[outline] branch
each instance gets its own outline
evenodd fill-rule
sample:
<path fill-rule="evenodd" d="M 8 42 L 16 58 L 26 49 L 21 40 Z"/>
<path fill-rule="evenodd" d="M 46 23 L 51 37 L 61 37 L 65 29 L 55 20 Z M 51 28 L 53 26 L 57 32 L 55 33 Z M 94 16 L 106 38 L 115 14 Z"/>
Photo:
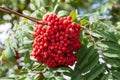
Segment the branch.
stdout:
<path fill-rule="evenodd" d="M 16 11 L 14 11 L 8 8 L 4 7 L 2 7 L 0 5 L 0 11 L 3 12 L 10 14 L 13 14 L 21 16 L 26 18 L 32 21 L 36 22 L 40 24 L 46 24 L 44 22 L 39 20 L 39 19 L 28 16 L 27 16 Z"/>
<path fill-rule="evenodd" d="M 114 4 L 111 6 L 117 9 L 119 9 L 120 7 L 120 5 L 118 4 Z"/>
<path fill-rule="evenodd" d="M 99 38 L 91 34 L 91 31 L 87 28 L 83 26 L 80 26 L 84 29 L 88 31 L 84 33 L 87 35 L 89 35 L 95 45 L 97 46 L 96 42 L 92 39 L 94 38 L 97 39 Z"/>
<path fill-rule="evenodd" d="M 88 35 L 89 35 L 96 39 L 98 39 L 98 37 L 97 37 L 93 35 L 92 35 L 90 30 L 84 26 L 82 26 L 80 27 L 84 29 L 88 31 L 84 33 Z"/>

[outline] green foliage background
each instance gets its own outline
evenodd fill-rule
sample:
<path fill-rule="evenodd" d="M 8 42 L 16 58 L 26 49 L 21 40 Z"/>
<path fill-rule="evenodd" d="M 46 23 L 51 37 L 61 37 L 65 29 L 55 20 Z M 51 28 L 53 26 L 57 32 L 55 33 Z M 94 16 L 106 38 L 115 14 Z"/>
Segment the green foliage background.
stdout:
<path fill-rule="evenodd" d="M 11 35 L 7 38 L 7 43 L 5 44 L 4 51 L 2 47 L 0 50 L 1 59 L 0 57 L 0 80 L 66 80 L 64 76 L 66 75 L 67 76 L 71 78 L 71 80 L 120 80 L 120 1 L 118 0 L 0 0 L 0 6 L 5 6 L 24 14 L 42 20 L 43 16 L 47 13 L 56 13 L 59 17 L 66 16 L 70 15 L 72 17 L 72 21 L 74 21 L 80 24 L 82 29 L 82 32 L 80 36 L 80 39 L 82 42 L 81 48 L 77 51 L 76 50 L 78 57 L 76 64 L 75 62 L 74 68 L 68 67 L 48 68 L 43 64 L 39 62 L 38 62 L 29 55 L 32 49 L 31 44 L 32 46 L 33 40 L 34 41 L 31 35 L 32 32 L 33 34 L 33 28 L 34 22 L 31 21 L 25 18 L 20 17 L 12 14 L 8 14 L 10 15 L 12 19 L 10 20 L 6 20 L 2 17 L 7 14 L 6 13 L 0 12 L 0 23 L 2 24 L 7 22 L 11 22 L 13 24 L 12 27 L 12 31 L 8 33 Z M 15 56 L 16 56 L 16 52 L 18 52 L 20 57 L 17 61 L 14 57 Z M 43 73 L 44 76 L 40 76 L 39 73 Z"/>

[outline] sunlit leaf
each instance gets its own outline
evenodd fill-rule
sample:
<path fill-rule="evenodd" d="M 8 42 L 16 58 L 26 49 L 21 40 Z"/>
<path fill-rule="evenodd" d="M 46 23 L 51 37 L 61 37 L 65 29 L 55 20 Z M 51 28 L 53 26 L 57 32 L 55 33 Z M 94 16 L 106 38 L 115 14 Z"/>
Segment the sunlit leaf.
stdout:
<path fill-rule="evenodd" d="M 120 56 L 120 51 L 118 52 L 119 51 L 108 49 L 110 50 L 105 50 L 103 53 L 103 55 L 107 56 L 105 57 L 115 58 L 119 58 Z"/>
<path fill-rule="evenodd" d="M 35 0 L 35 3 L 38 9 L 40 6 L 40 0 Z"/>
<path fill-rule="evenodd" d="M 61 17 L 69 15 L 69 12 L 67 11 L 62 10 L 58 12 L 58 17 Z"/>
<path fill-rule="evenodd" d="M 87 24 L 89 22 L 85 19 L 81 20 L 80 19 L 80 24 L 83 25 Z"/>
<path fill-rule="evenodd" d="M 54 77 L 54 73 L 52 71 L 48 71 L 43 74 L 46 78 L 50 78 Z"/>
<path fill-rule="evenodd" d="M 32 3 L 30 3 L 30 9 L 32 10 L 36 10 L 36 8 L 34 4 Z"/>
<path fill-rule="evenodd" d="M 72 16 L 72 21 L 74 21 L 76 19 L 77 15 L 77 10 L 73 10 L 70 14 L 71 18 Z"/>
<path fill-rule="evenodd" d="M 26 10 L 24 10 L 23 13 L 24 14 L 29 16 L 31 14 L 30 11 Z"/>

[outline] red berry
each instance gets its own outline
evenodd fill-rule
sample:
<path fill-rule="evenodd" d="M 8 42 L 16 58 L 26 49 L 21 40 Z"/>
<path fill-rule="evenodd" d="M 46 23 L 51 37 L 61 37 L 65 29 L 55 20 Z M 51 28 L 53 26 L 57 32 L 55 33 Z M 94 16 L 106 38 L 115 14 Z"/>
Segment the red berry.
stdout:
<path fill-rule="evenodd" d="M 40 62 L 44 63 L 45 64 L 50 68 L 54 67 L 63 66 L 63 65 L 66 66 L 73 65 L 77 59 L 75 58 L 77 58 L 75 54 L 73 54 L 74 51 L 78 49 L 79 49 L 80 45 L 79 36 L 81 30 L 80 29 L 80 25 L 74 22 L 71 22 L 71 17 L 69 16 L 61 18 L 58 18 L 56 14 L 48 14 L 44 17 L 44 21 L 42 21 L 48 24 L 49 25 L 37 24 L 35 25 L 34 30 L 34 35 L 33 33 L 34 39 L 35 37 L 34 44 L 31 46 L 33 47 L 33 51 L 31 52 L 31 56 L 35 56 L 33 57 L 35 58 Z"/>
<path fill-rule="evenodd" d="M 44 47 L 47 47 L 49 45 L 46 43 L 44 43 Z"/>
<path fill-rule="evenodd" d="M 62 54 L 62 51 L 58 50 L 58 54 Z"/>

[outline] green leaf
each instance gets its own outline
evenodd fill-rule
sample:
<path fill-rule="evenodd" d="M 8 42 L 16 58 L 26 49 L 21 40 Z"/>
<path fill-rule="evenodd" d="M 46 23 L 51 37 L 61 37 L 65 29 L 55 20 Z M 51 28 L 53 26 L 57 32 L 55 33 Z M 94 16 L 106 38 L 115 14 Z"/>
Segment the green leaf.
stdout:
<path fill-rule="evenodd" d="M 42 15 L 46 14 L 47 11 L 46 10 L 44 7 L 42 7 L 39 9 L 42 14 Z"/>
<path fill-rule="evenodd" d="M 9 47 L 7 47 L 3 53 L 4 55 L 5 53 L 6 58 L 11 61 L 14 62 L 16 61 L 14 57 L 15 55 L 14 51 Z"/>
<path fill-rule="evenodd" d="M 50 4 L 52 2 L 49 0 L 43 0 L 45 6 Z"/>
<path fill-rule="evenodd" d="M 58 0 L 54 0 L 51 6 L 51 11 L 55 12 L 57 8 L 59 5 L 57 4 Z"/>
<path fill-rule="evenodd" d="M 20 75 L 24 75 L 28 73 L 28 70 L 25 68 L 23 68 L 20 74 Z"/>
<path fill-rule="evenodd" d="M 37 18 L 42 19 L 42 17 L 41 13 L 37 13 Z"/>
<path fill-rule="evenodd" d="M 118 43 L 120 46 L 120 40 L 119 38 Z"/>
<path fill-rule="evenodd" d="M 69 12 L 64 10 L 62 10 L 58 12 L 58 17 L 68 16 L 69 14 Z"/>
<path fill-rule="evenodd" d="M 97 52 L 98 51 L 94 49 L 94 46 L 91 46 L 87 48 L 87 45 L 81 45 L 81 47 L 78 52 L 78 59 L 76 64 L 75 67 L 74 71 L 72 72 L 72 76 L 71 80 L 79 80 L 77 79 L 85 80 L 86 75 L 90 73 L 91 75 L 91 71 L 93 71 L 95 66 L 99 65 L 98 64 L 99 56 Z"/>
<path fill-rule="evenodd" d="M 105 41 L 101 43 L 98 43 L 99 46 L 105 48 L 109 48 L 113 50 L 119 50 L 120 48 L 120 46 L 117 44 L 113 42 Z"/>
<path fill-rule="evenodd" d="M 2 58 L 3 60 L 7 60 L 7 58 L 4 53 L 4 50 L 2 53 Z"/>
<path fill-rule="evenodd" d="M 94 46 L 91 46 L 88 50 L 88 52 L 86 52 L 86 58 L 85 56 L 82 62 L 81 61 L 79 68 L 81 69 L 84 65 L 85 64 L 89 61 L 89 58 L 93 55 L 94 51 Z"/>
<path fill-rule="evenodd" d="M 26 63 L 30 62 L 30 53 L 29 52 L 25 54 L 24 59 L 25 64 Z"/>
<path fill-rule="evenodd" d="M 37 13 L 39 12 L 35 10 L 31 15 L 31 17 L 33 17 L 37 18 Z"/>
<path fill-rule="evenodd" d="M 18 78 L 18 80 L 25 80 L 26 77 L 24 76 L 20 77 L 22 78 Z"/>
<path fill-rule="evenodd" d="M 107 32 L 109 31 L 104 32 L 106 31 L 101 31 L 101 35 L 105 38 L 109 39 L 111 41 L 116 42 L 117 40 L 113 32 Z"/>
<path fill-rule="evenodd" d="M 119 80 L 120 78 L 120 72 L 114 71 L 112 73 L 114 77 L 115 77 Z"/>
<path fill-rule="evenodd" d="M 97 31 L 92 31 L 91 34 L 92 35 L 98 38 L 102 37 L 101 33 L 99 32 L 101 31 L 99 31 L 95 30 Z"/>
<path fill-rule="evenodd" d="M 104 44 L 100 41 L 98 41 L 97 44 L 99 47 L 104 48 L 110 48 L 105 44 Z"/>
<path fill-rule="evenodd" d="M 105 44 L 111 49 L 116 50 L 120 50 L 120 45 L 116 44 L 117 43 L 107 42 L 103 42 L 103 44 Z"/>
<path fill-rule="evenodd" d="M 59 4 L 56 4 L 53 10 L 51 11 L 55 13 L 56 11 L 57 13 L 57 9 L 59 6 Z M 57 1 L 58 0 L 56 0 L 56 1 Z"/>
<path fill-rule="evenodd" d="M 78 59 L 77 61 L 80 63 L 81 63 L 86 55 L 87 51 L 87 49 L 86 45 L 81 45 L 81 47 L 77 52 L 78 56 L 77 60 Z"/>
<path fill-rule="evenodd" d="M 97 53 L 95 52 L 94 51 L 95 56 L 94 54 L 86 65 L 85 63 L 85 67 L 81 70 L 82 73 L 87 72 L 92 69 L 97 65 L 99 57 Z"/>
<path fill-rule="evenodd" d="M 104 69 L 104 65 L 102 64 L 100 65 L 99 65 L 92 70 L 91 71 L 87 76 L 86 79 L 89 80 L 94 80 Z"/>
<path fill-rule="evenodd" d="M 108 64 L 109 64 L 113 67 L 118 68 L 116 67 L 120 67 L 120 59 L 110 59 L 110 58 L 106 60 Z"/>
<path fill-rule="evenodd" d="M 55 80 L 67 80 L 61 76 L 55 76 Z"/>
<path fill-rule="evenodd" d="M 30 9 L 32 10 L 36 10 L 36 8 L 34 4 L 32 3 L 30 3 Z"/>
<path fill-rule="evenodd" d="M 80 35 L 80 40 L 82 41 L 84 39 L 85 35 L 85 30 L 83 30 Z"/>
<path fill-rule="evenodd" d="M 69 67 L 60 67 L 56 69 L 55 68 L 56 72 L 66 72 L 71 71 L 73 70 Z"/>
<path fill-rule="evenodd" d="M 9 44 L 10 42 L 11 49 L 15 48 L 16 50 L 18 47 L 17 42 L 18 44 L 17 40 L 13 34 L 10 38 L 11 38 Z"/>
<path fill-rule="evenodd" d="M 47 71 L 44 73 L 43 74 L 46 78 L 50 78 L 54 77 L 54 73 L 51 71 Z"/>
<path fill-rule="evenodd" d="M 108 80 L 109 78 L 109 74 L 105 74 L 101 79 L 102 80 Z"/>
<path fill-rule="evenodd" d="M 72 16 L 72 21 L 74 21 L 76 19 L 77 15 L 77 10 L 73 10 L 70 14 L 71 18 Z"/>
<path fill-rule="evenodd" d="M 45 69 L 46 67 L 47 66 L 44 65 L 40 66 L 40 67 L 35 70 L 37 71 L 41 71 Z M 39 64 L 40 64 L 40 63 L 39 62 Z"/>
<path fill-rule="evenodd" d="M 104 56 L 111 58 L 120 58 L 120 52 L 119 52 L 115 50 L 107 49 L 109 50 L 104 50 L 103 53 Z"/>
<path fill-rule="evenodd" d="M 2 59 L 0 59 L 0 67 L 2 67 Z M 0 74 L 1 74 L 1 73 L 0 72 Z"/>
<path fill-rule="evenodd" d="M 37 7 L 38 9 L 40 6 L 40 0 L 35 0 L 35 4 Z"/>
<path fill-rule="evenodd" d="M 93 46 L 89 47 L 91 48 L 85 48 L 87 47 L 82 45 L 79 51 L 78 50 L 79 54 L 78 52 L 78 58 L 77 62 L 75 66 L 75 70 L 80 69 L 81 74 L 82 73 L 86 72 L 90 70 L 98 63 L 98 58 L 99 60 L 98 54 L 96 50 L 95 51 Z"/>
<path fill-rule="evenodd" d="M 79 79 L 83 80 L 82 77 L 81 72 L 80 74 L 79 70 L 76 70 L 74 73 L 73 75 L 72 73 L 71 80 L 79 80 Z"/>
<path fill-rule="evenodd" d="M 24 14 L 28 16 L 32 13 L 31 12 L 27 10 L 24 10 L 23 13 Z"/>
<path fill-rule="evenodd" d="M 86 25 L 88 22 L 89 21 L 85 19 L 81 19 L 83 20 L 80 20 L 80 24 L 82 25 Z"/>
<path fill-rule="evenodd" d="M 29 39 L 26 37 L 25 37 L 23 41 L 23 44 L 29 44 L 33 43 L 33 40 Z"/>
<path fill-rule="evenodd" d="M 19 54 L 20 53 L 25 53 L 29 51 L 30 50 L 29 47 L 23 47 L 25 46 L 21 47 L 18 49 Z"/>
<path fill-rule="evenodd" d="M 71 73 L 69 72 L 63 72 L 64 75 L 71 77 L 72 75 L 72 71 Z"/>

